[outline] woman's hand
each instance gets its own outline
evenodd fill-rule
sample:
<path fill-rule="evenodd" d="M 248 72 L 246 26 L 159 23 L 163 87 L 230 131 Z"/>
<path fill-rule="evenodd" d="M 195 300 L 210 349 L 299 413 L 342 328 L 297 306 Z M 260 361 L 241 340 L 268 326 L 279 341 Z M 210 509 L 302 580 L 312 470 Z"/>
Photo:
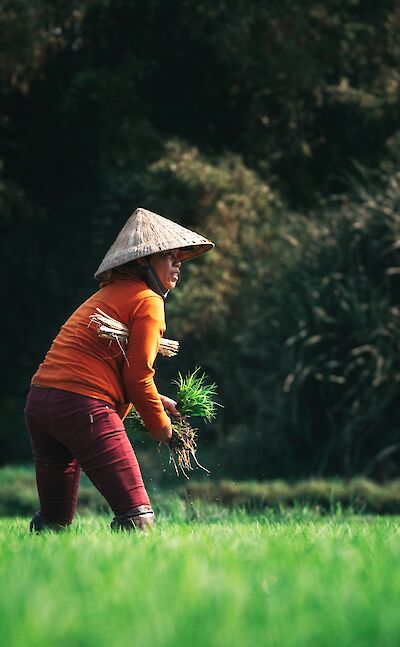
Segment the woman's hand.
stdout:
<path fill-rule="evenodd" d="M 166 412 L 175 417 L 179 417 L 180 413 L 176 407 L 177 403 L 175 401 L 168 397 L 160 394 L 160 398 Z"/>
<path fill-rule="evenodd" d="M 155 440 L 159 442 L 167 442 L 171 439 L 172 435 L 172 428 L 170 424 L 168 427 L 164 427 L 159 429 L 149 431 L 150 436 Z M 170 398 L 166 396 L 160 394 L 160 398 L 164 407 L 165 411 L 170 415 L 175 417 L 179 417 L 180 413 L 176 407 L 176 402 Z"/>

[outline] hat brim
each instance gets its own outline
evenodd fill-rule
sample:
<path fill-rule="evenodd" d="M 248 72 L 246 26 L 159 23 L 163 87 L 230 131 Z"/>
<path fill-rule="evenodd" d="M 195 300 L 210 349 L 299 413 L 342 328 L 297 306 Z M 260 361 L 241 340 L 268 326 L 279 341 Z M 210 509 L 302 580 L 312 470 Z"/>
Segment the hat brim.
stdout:
<path fill-rule="evenodd" d="M 210 250 L 215 246 L 212 241 L 166 218 L 142 208 L 138 208 L 128 220 L 106 254 L 94 275 L 97 280 L 105 280 L 109 278 L 112 270 L 136 259 L 143 258 L 157 253 L 179 248 L 181 261 L 185 261 L 198 256 Z"/>

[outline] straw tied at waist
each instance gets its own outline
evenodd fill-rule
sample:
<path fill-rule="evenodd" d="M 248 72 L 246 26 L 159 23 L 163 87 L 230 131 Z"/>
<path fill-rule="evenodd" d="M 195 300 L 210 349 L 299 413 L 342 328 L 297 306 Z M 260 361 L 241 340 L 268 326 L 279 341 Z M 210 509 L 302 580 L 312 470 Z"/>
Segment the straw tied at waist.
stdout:
<path fill-rule="evenodd" d="M 90 316 L 90 321 L 89 326 L 93 323 L 97 326 L 97 330 L 99 337 L 107 338 L 117 342 L 121 350 L 128 365 L 129 365 L 123 346 L 128 344 L 129 336 L 129 330 L 127 326 L 103 312 L 100 308 L 96 308 L 96 312 Z M 160 338 L 159 353 L 166 357 L 173 357 L 179 352 L 179 341 L 171 340 L 164 338 Z"/>

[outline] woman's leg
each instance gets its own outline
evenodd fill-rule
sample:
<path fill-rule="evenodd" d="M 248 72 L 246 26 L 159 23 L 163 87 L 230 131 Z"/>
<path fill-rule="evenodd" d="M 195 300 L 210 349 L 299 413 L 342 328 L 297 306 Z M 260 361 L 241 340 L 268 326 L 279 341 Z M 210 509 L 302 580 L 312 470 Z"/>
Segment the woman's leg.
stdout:
<path fill-rule="evenodd" d="M 119 416 L 111 406 L 99 401 L 92 401 L 83 424 L 80 429 L 80 434 L 64 440 L 92 482 L 105 498 L 116 516 L 123 516 L 133 508 L 151 505 L 145 488 L 137 459 L 122 422 Z"/>
<path fill-rule="evenodd" d="M 114 527 L 144 527 L 153 523 L 153 514 L 136 457 L 120 418 L 112 406 L 103 401 L 66 391 L 55 389 L 48 389 L 47 408 L 47 432 L 71 453 L 106 500 L 115 514 Z"/>
<path fill-rule="evenodd" d="M 72 521 L 76 508 L 80 474 L 80 468 L 75 458 L 65 446 L 49 434 L 46 423 L 48 410 L 46 405 L 48 396 L 47 389 L 34 388 L 29 394 L 25 410 L 26 425 L 30 438 L 35 465 L 37 485 L 41 508 L 32 521 L 31 530 L 40 530 L 46 527 L 58 528 L 69 525 Z"/>

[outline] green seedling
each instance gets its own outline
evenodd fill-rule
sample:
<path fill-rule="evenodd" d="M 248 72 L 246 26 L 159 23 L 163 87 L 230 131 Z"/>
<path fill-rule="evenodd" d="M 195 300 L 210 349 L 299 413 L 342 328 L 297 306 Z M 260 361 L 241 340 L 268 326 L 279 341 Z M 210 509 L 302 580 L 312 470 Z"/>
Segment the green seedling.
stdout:
<path fill-rule="evenodd" d="M 211 422 L 216 416 L 216 407 L 220 405 L 213 399 L 217 393 L 217 388 L 215 384 L 206 384 L 206 374 L 199 375 L 199 367 L 184 377 L 178 372 L 178 379 L 172 382 L 177 385 L 177 393 L 176 397 L 177 407 L 181 414 L 179 418 L 171 419 L 172 431 L 172 439 L 167 443 L 170 455 L 170 461 L 179 477 L 180 472 L 188 479 L 187 471 L 194 469 L 192 462 L 198 467 L 209 473 L 207 469 L 199 463 L 196 456 L 197 446 L 197 429 L 191 426 L 188 417 L 200 417 L 206 422 Z M 130 424 L 130 430 L 134 432 L 145 432 L 145 426 L 138 412 L 134 408 L 128 417 Z"/>

